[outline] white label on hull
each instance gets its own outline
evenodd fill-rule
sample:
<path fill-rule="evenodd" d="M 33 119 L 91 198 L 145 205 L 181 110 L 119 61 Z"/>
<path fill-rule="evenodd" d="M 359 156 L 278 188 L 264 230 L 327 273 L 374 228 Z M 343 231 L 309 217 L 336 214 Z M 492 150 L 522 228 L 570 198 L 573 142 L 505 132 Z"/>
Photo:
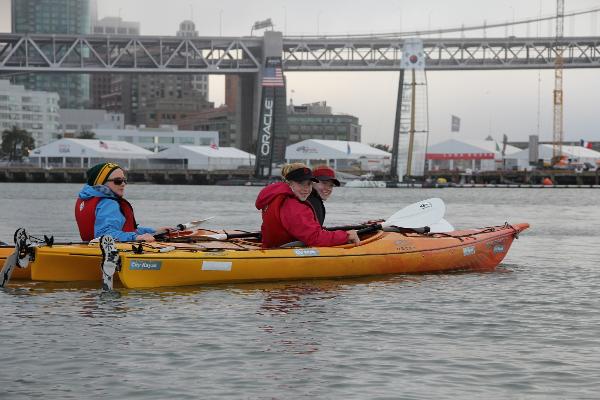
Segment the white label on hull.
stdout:
<path fill-rule="evenodd" d="M 465 256 L 469 256 L 475 254 L 475 247 L 473 246 L 468 246 L 463 248 L 463 255 Z"/>
<path fill-rule="evenodd" d="M 129 269 L 132 270 L 160 270 L 162 265 L 161 261 L 138 260 L 131 260 L 130 263 Z"/>
<path fill-rule="evenodd" d="M 202 268 L 200 268 L 204 271 L 231 271 L 232 262 L 228 262 L 208 261 L 203 261 L 202 264 Z"/>
<path fill-rule="evenodd" d="M 504 251 L 504 245 L 502 244 L 498 244 L 493 247 L 493 252 L 496 253 L 503 253 Z"/>
<path fill-rule="evenodd" d="M 297 256 L 317 256 L 319 255 L 319 251 L 316 249 L 295 249 L 294 251 Z"/>

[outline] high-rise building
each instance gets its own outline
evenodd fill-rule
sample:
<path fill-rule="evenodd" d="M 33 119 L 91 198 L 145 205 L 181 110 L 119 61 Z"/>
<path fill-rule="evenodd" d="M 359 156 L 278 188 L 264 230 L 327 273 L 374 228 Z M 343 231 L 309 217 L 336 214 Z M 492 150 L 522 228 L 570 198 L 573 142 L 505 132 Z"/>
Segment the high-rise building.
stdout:
<path fill-rule="evenodd" d="M 99 20 L 92 21 L 92 33 L 96 34 L 117 35 L 140 35 L 140 23 L 133 21 L 125 21 L 120 17 L 105 17 Z"/>
<path fill-rule="evenodd" d="M 192 76 L 191 83 L 194 90 L 202 95 L 206 99 L 208 99 L 208 75 L 204 74 L 198 74 Z M 176 34 L 176 36 L 189 38 L 198 37 L 198 33 L 195 29 L 195 25 L 192 21 L 188 20 L 184 20 L 180 25 L 179 29 Z"/>
<path fill-rule="evenodd" d="M 101 103 L 99 108 L 116 112 L 122 112 L 125 116 L 125 123 L 133 125 L 144 125 L 148 127 L 158 127 L 165 124 L 173 125 L 193 114 L 211 108 L 212 104 L 208 102 L 208 81 L 206 75 L 174 74 L 124 74 L 112 77 L 110 93 L 101 96 Z M 183 21 L 177 34 L 181 37 L 189 37 L 198 36 L 192 21 Z"/>
<path fill-rule="evenodd" d="M 12 0 L 12 31 L 16 33 L 80 34 L 88 34 L 90 30 L 90 0 Z M 29 73 L 24 75 L 16 76 L 13 80 L 31 90 L 55 92 L 59 94 L 61 108 L 83 108 L 89 104 L 89 76 L 80 74 L 44 73 L 39 74 Z"/>
<path fill-rule="evenodd" d="M 140 22 L 126 21 L 119 17 L 107 17 L 97 20 L 93 16 L 92 21 L 92 33 L 104 35 L 140 35 Z M 111 83 L 114 75 L 101 73 L 91 74 L 90 84 L 91 82 L 90 99 L 92 108 L 97 109 L 102 107 L 102 97 L 111 93 Z M 92 1 L 92 16 L 97 15 L 97 11 L 95 7 L 95 1 Z"/>

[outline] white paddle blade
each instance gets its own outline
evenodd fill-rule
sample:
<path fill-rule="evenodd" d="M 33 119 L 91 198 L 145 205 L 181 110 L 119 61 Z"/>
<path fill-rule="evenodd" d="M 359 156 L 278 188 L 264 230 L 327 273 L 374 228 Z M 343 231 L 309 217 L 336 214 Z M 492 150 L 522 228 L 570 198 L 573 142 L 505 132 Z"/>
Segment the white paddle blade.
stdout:
<path fill-rule="evenodd" d="M 13 270 L 17 266 L 18 260 L 18 251 L 16 251 L 6 258 L 2 269 L 0 272 L 0 287 L 4 287 L 6 283 L 10 280 Z"/>
<path fill-rule="evenodd" d="M 430 230 L 430 233 L 445 233 L 454 231 L 455 229 L 447 220 L 443 219 L 441 219 L 441 220 L 429 226 Z"/>
<path fill-rule="evenodd" d="M 405 228 L 419 228 L 432 225 L 439 221 L 444 217 L 445 211 L 445 205 L 442 199 L 438 198 L 430 198 L 407 206 L 397 212 L 387 219 L 382 225 L 383 227 L 394 226 Z"/>

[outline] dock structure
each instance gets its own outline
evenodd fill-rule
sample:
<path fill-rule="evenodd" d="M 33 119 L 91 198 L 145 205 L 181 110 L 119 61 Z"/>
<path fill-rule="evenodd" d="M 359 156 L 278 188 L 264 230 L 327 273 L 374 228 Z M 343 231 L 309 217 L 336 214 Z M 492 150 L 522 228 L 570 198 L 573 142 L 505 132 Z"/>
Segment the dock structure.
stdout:
<path fill-rule="evenodd" d="M 435 182 L 439 178 L 444 178 L 447 182 L 451 183 L 455 186 L 466 187 L 476 187 L 472 185 L 507 185 L 516 186 L 533 185 L 540 186 L 545 178 L 550 178 L 554 186 L 561 185 L 583 186 L 600 185 L 600 169 L 593 171 L 581 171 L 562 169 L 536 169 L 529 171 L 504 170 L 488 171 L 481 171 L 471 174 L 467 174 L 457 171 L 428 171 L 424 179 Z"/>
<path fill-rule="evenodd" d="M 177 184 L 209 185 L 219 183 L 251 182 L 254 171 L 249 169 L 212 171 L 180 169 L 175 170 L 153 169 L 137 169 L 127 171 L 128 181 L 132 183 Z M 68 183 L 84 183 L 86 179 L 86 169 L 74 168 L 56 168 L 48 169 L 24 166 L 14 167 L 0 167 L 0 182 L 33 182 Z"/>
<path fill-rule="evenodd" d="M 549 187 L 541 183 L 546 178 L 550 178 L 554 184 L 553 187 L 600 187 L 600 170 L 579 172 L 572 170 L 546 169 L 542 170 L 522 171 L 505 170 L 485 171 L 469 174 L 457 171 L 427 171 L 422 180 L 426 182 L 435 182 L 440 178 L 444 178 L 449 186 L 456 187 L 472 188 L 481 187 L 520 187 L 524 188 Z M 233 170 L 218 170 L 214 171 L 187 169 L 131 169 L 126 172 L 128 179 L 131 183 L 202 185 L 222 184 L 227 185 L 252 185 L 254 181 L 254 171 L 250 167 Z M 84 183 L 86 179 L 86 168 L 52 168 L 48 169 L 25 165 L 0 167 L 0 182 L 44 182 L 67 183 Z M 376 175 L 372 178 L 377 181 L 391 181 L 390 177 L 385 175 Z M 387 187 L 414 187 L 422 185 L 406 184 L 408 185 L 396 184 Z M 340 171 L 358 175 L 362 172 L 352 171 Z"/>

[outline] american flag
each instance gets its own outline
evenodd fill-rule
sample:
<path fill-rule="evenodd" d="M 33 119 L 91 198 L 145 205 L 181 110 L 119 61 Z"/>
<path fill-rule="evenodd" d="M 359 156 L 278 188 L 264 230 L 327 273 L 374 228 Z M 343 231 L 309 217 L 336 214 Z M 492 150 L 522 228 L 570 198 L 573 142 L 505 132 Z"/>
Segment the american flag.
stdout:
<path fill-rule="evenodd" d="M 280 67 L 266 67 L 263 74 L 262 85 L 264 87 L 284 87 L 284 82 L 282 70 Z"/>
<path fill-rule="evenodd" d="M 104 142 L 103 141 L 99 141 L 99 145 L 101 148 L 108 149 L 108 145 Z"/>
<path fill-rule="evenodd" d="M 219 149 L 217 144 L 213 142 L 213 143 L 210 144 L 210 148 L 216 150 L 218 150 Z"/>

